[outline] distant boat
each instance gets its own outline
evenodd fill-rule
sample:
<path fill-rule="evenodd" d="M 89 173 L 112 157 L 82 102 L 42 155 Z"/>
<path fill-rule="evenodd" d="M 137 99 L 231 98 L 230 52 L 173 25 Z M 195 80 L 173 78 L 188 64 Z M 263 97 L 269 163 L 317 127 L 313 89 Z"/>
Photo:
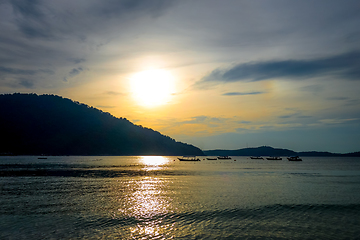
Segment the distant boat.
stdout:
<path fill-rule="evenodd" d="M 259 156 L 252 156 L 249 158 L 254 159 L 259 159 L 263 160 L 263 157 Z"/>
<path fill-rule="evenodd" d="M 47 157 L 38 157 L 38 159 L 47 159 Z"/>
<path fill-rule="evenodd" d="M 302 161 L 301 157 L 300 159 L 299 156 L 291 156 L 287 158 L 289 161 Z"/>
<path fill-rule="evenodd" d="M 208 160 L 217 160 L 217 158 L 205 158 Z"/>
<path fill-rule="evenodd" d="M 282 160 L 282 158 L 280 157 L 268 157 L 265 159 L 270 160 Z"/>
<path fill-rule="evenodd" d="M 180 162 L 181 161 L 200 161 L 200 159 L 198 158 L 195 157 L 197 156 L 183 156 L 182 158 L 178 158 Z"/>
<path fill-rule="evenodd" d="M 231 159 L 231 157 L 227 156 L 218 156 L 217 158 L 220 160 L 227 160 Z"/>

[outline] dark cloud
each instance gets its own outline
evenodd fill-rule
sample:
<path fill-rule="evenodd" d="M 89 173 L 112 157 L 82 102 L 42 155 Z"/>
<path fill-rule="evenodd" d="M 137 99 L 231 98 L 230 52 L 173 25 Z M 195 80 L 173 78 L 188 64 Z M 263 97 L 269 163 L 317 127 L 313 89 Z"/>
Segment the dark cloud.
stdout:
<path fill-rule="evenodd" d="M 237 65 L 229 69 L 216 69 L 207 76 L 203 78 L 203 81 L 235 82 L 238 81 L 258 81 L 277 78 L 294 79 L 304 79 L 321 76 L 335 75 L 342 78 L 350 80 L 360 80 L 360 52 L 355 51 L 325 58 L 314 59 L 310 60 L 286 60 L 280 61 L 274 60 L 270 61 L 245 63 Z"/>
<path fill-rule="evenodd" d="M 0 73 L 10 74 L 15 75 L 34 75 L 39 73 L 54 74 L 54 71 L 47 69 L 39 69 L 35 70 L 19 69 L 15 68 L 1 67 L 0 65 Z"/>
<path fill-rule="evenodd" d="M 34 83 L 30 80 L 28 80 L 22 79 L 24 80 L 20 80 L 19 85 L 24 87 L 27 88 L 32 88 L 34 87 Z"/>
<path fill-rule="evenodd" d="M 86 59 L 82 58 L 71 58 L 67 60 L 69 60 L 69 61 L 75 64 L 77 64 L 82 63 L 86 61 Z"/>
<path fill-rule="evenodd" d="M 114 25 L 111 21 L 115 19 L 117 24 L 125 25 L 128 22 L 132 22 L 137 19 L 150 16 L 155 17 L 159 16 L 170 6 L 174 3 L 174 1 L 164 0 L 155 0 L 151 1 L 143 0 L 119 0 L 87 1 L 77 1 L 76 4 L 65 4 L 60 1 L 54 4 L 50 4 L 46 1 L 35 0 L 31 1 L 27 0 L 12 0 L 8 2 L 11 6 L 13 10 L 16 24 L 20 32 L 25 36 L 29 38 L 53 39 L 61 39 L 70 35 L 83 41 L 87 38 L 87 34 L 96 31 L 107 29 L 109 25 Z"/>
<path fill-rule="evenodd" d="M 239 96 L 248 95 L 255 95 L 262 94 L 265 92 L 230 92 L 222 94 L 224 96 L 237 96 L 241 95 Z"/>
<path fill-rule="evenodd" d="M 154 17 L 157 17 L 162 14 L 163 11 L 174 3 L 174 1 L 164 0 L 154 0 L 150 1 L 146 0 L 104 0 L 99 2 L 99 3 L 94 5 L 92 9 L 94 13 L 107 18 L 118 18 L 131 12 L 139 12 L 145 14 L 150 14 Z"/>
<path fill-rule="evenodd" d="M 71 77 L 75 76 L 79 74 L 83 71 L 83 68 L 81 67 L 76 68 L 72 69 L 69 73 L 70 78 Z"/>
<path fill-rule="evenodd" d="M 25 0 L 13 0 L 9 2 L 12 7 L 16 17 L 16 23 L 20 31 L 26 36 L 32 38 L 32 37 L 39 38 L 47 38 L 51 37 L 51 26 L 49 25 L 49 21 L 46 21 L 46 14 L 44 13 L 43 4 L 38 0 L 31 1 Z"/>
<path fill-rule="evenodd" d="M 327 98 L 327 100 L 346 100 L 349 98 L 345 97 L 331 97 Z"/>
<path fill-rule="evenodd" d="M 238 123 L 245 124 L 249 124 L 253 122 L 249 121 L 239 121 Z"/>
<path fill-rule="evenodd" d="M 79 68 L 74 68 L 69 72 L 67 77 L 64 77 L 64 81 L 67 82 L 69 78 L 75 77 L 75 76 L 80 74 L 80 73 L 84 71 L 85 70 L 81 67 L 77 67 Z"/>
<path fill-rule="evenodd" d="M 283 116 L 279 116 L 279 118 L 283 118 L 284 119 L 293 117 L 295 115 L 281 115 Z"/>

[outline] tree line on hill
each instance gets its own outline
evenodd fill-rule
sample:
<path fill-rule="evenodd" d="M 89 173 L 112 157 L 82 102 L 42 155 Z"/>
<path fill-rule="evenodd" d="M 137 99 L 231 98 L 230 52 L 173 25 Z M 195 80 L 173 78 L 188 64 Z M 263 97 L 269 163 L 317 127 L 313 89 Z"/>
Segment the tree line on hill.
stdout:
<path fill-rule="evenodd" d="M 250 148 L 246 148 L 234 150 L 220 150 L 222 149 L 214 150 L 205 150 L 203 151 L 206 155 L 211 156 L 335 156 L 360 157 L 360 152 L 346 153 L 345 154 L 325 152 L 310 151 L 304 152 L 297 152 L 287 149 L 275 148 L 268 146 L 260 146 L 262 147 Z"/>
<path fill-rule="evenodd" d="M 151 129 L 134 124 L 125 118 L 117 118 L 108 113 L 87 105 L 54 95 L 20 94 L 20 93 L 0 95 L 0 130 L 3 141 L 0 145 L 0 154 L 33 155 L 153 155 L 204 155 L 201 149 L 189 144 L 178 142 L 171 138 Z"/>

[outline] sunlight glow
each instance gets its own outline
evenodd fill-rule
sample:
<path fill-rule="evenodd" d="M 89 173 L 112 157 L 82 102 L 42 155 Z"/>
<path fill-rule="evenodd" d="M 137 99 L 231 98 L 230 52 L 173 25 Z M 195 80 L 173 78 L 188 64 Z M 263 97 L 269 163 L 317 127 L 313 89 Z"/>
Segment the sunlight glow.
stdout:
<path fill-rule="evenodd" d="M 161 69 L 153 69 L 134 74 L 130 79 L 130 84 L 132 93 L 134 98 L 140 105 L 148 107 L 153 107 L 161 105 L 168 103 L 172 96 L 175 90 L 175 83 L 174 78 L 169 71 Z"/>
<path fill-rule="evenodd" d="M 140 157 L 142 158 L 141 160 L 145 165 L 156 166 L 162 165 L 168 162 L 168 161 L 165 157 L 161 156 L 144 156 Z"/>

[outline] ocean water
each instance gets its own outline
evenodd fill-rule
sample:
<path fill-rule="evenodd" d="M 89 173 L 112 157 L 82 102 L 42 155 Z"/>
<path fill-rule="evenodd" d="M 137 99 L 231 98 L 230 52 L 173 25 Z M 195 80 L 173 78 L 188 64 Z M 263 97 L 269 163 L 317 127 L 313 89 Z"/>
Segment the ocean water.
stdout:
<path fill-rule="evenodd" d="M 304 157 L 302 162 L 255 160 L 245 157 L 235 157 L 231 160 L 224 160 L 192 162 L 179 162 L 176 157 L 156 156 L 105 157 L 78 156 L 50 157 L 40 159 L 36 156 L 22 156 L 4 157 L 0 158 L 0 239 L 303 239 L 360 239 L 360 158 Z"/>

